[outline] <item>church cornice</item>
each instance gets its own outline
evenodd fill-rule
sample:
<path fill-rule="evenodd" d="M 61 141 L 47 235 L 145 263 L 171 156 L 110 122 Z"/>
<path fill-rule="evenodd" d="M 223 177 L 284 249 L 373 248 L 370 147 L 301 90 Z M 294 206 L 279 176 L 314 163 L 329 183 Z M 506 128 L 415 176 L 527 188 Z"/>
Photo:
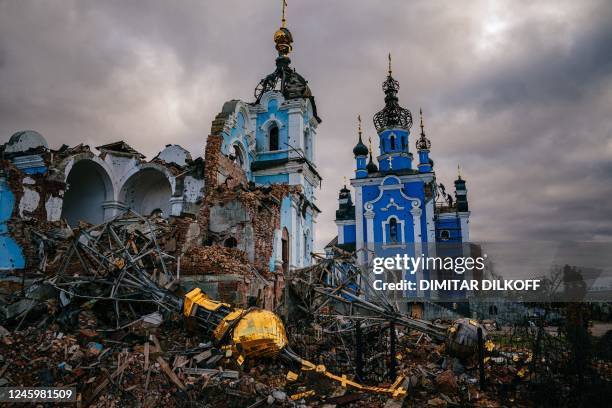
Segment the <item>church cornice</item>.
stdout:
<path fill-rule="evenodd" d="M 258 161 L 253 162 L 251 168 L 254 176 L 265 176 L 274 175 L 282 173 L 292 174 L 295 173 L 302 173 L 308 182 L 314 186 L 316 186 L 323 180 L 317 171 L 313 171 L 313 169 L 305 159 L 301 158 L 285 159 Z"/>
<path fill-rule="evenodd" d="M 403 175 L 398 176 L 393 174 L 393 177 L 397 177 L 402 183 L 418 181 L 421 181 L 425 183 L 430 182 L 434 179 L 433 173 L 417 173 L 413 174 Z M 382 175 L 378 177 L 359 178 L 355 178 L 350 180 L 352 186 L 356 187 L 374 185 L 381 185 L 382 181 L 390 175 Z"/>

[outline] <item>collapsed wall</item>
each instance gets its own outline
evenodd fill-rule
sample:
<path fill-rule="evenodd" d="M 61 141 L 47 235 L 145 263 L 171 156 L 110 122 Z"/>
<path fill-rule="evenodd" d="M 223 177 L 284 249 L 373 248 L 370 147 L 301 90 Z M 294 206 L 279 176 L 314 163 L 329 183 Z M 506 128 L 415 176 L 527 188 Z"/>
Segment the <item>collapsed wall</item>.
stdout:
<path fill-rule="evenodd" d="M 181 272 L 186 275 L 196 275 L 204 273 L 209 292 L 216 293 L 215 298 L 236 304 L 244 304 L 255 301 L 261 307 L 273 309 L 279 306 L 284 285 L 284 275 L 271 260 L 273 256 L 275 242 L 275 231 L 280 230 L 281 205 L 284 197 L 299 192 L 299 187 L 282 184 L 274 184 L 267 186 L 257 186 L 248 182 L 244 170 L 221 151 L 223 139 L 221 135 L 210 135 L 206 143 L 204 176 L 206 191 L 197 218 L 201 232 L 200 239 L 201 245 L 194 245 L 187 247 L 181 258 Z"/>
<path fill-rule="evenodd" d="M 272 310 L 280 305 L 284 279 L 282 267 L 272 260 L 281 224 L 281 207 L 283 199 L 292 194 L 300 195 L 300 187 L 283 184 L 257 186 L 249 181 L 243 168 L 222 152 L 222 135 L 210 135 L 206 143 L 205 158 L 193 160 L 180 146 L 168 146 L 152 160 L 146 162 L 143 156 L 124 142 L 117 142 L 98 147 L 99 155 L 94 154 L 89 147 L 81 144 L 71 148 L 64 146 L 57 150 L 48 149 L 46 143 L 20 151 L 10 151 L 10 142 L 1 147 L 5 158 L 0 162 L 6 178 L 6 183 L 14 198 L 10 217 L 7 221 L 8 234 L 16 242 L 24 261 L 22 266 L 14 263 L 4 268 L 10 275 L 30 277 L 55 274 L 69 246 L 67 242 L 74 237 L 73 229 L 86 229 L 116 217 L 129 210 L 146 217 L 162 217 L 170 228 L 162 243 L 164 250 L 176 258 L 176 267 L 184 286 L 199 286 L 213 297 L 237 305 L 255 304 Z M 76 260 L 64 270 L 70 273 L 84 273 Z M 25 156 L 29 165 L 23 166 Z"/>

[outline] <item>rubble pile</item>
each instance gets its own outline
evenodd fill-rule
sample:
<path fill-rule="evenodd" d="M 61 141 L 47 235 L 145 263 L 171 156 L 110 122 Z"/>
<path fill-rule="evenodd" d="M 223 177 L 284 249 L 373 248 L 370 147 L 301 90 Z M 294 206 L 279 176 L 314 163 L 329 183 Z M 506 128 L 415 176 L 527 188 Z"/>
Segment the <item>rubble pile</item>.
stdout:
<path fill-rule="evenodd" d="M 205 247 L 195 246 L 185 252 L 181 258 L 181 270 L 184 275 L 194 275 L 199 273 L 216 274 L 230 274 L 249 275 L 251 270 L 246 253 L 238 248 L 230 248 L 218 246 L 209 246 Z"/>
<path fill-rule="evenodd" d="M 270 396 L 280 403 L 289 399 L 277 388 L 285 383 L 285 371 L 279 365 L 267 364 L 265 369 L 254 367 L 252 372 L 236 371 L 235 364 L 226 351 L 213 347 L 210 342 L 200 343 L 197 336 L 187 335 L 185 329 L 168 325 L 158 328 L 147 328 L 146 324 L 126 331 L 105 333 L 96 330 L 95 319 L 84 318 L 88 313 L 82 312 L 78 326 L 72 329 L 53 324 L 43 329 L 34 327 L 6 334 L 0 340 L 0 351 L 2 358 L 2 385 L 55 386 L 77 387 L 79 404 L 85 406 L 212 406 L 244 407 L 261 400 L 267 401 Z"/>
<path fill-rule="evenodd" d="M 39 248 L 39 274 L 21 279 L 7 279 L 0 281 L 0 386 L 65 386 L 78 388 L 78 406 L 151 406 L 252 407 L 264 406 L 311 407 L 385 407 L 520 406 L 547 405 L 546 400 L 593 401 L 593 388 L 604 398 L 612 383 L 612 366 L 609 361 L 609 335 L 596 345 L 600 352 L 587 362 L 588 371 L 579 375 L 570 371 L 574 348 L 562 334 L 546 332 L 537 327 L 500 328 L 496 322 L 478 322 L 469 319 L 431 322 L 401 314 L 386 298 L 360 297 L 360 291 L 368 291 L 367 275 L 352 263 L 349 255 L 328 259 L 291 274 L 288 316 L 284 323 L 274 313 L 249 306 L 243 309 L 213 299 L 197 288 L 186 293 L 179 277 L 197 264 L 209 273 L 232 268 L 255 279 L 266 281 L 249 263 L 243 250 L 212 245 L 193 252 L 204 259 L 188 261 L 190 251 L 182 253 L 175 241 L 190 228 L 188 221 L 177 226 L 158 216 L 144 217 L 132 212 L 99 225 L 82 224 L 76 229 L 58 226 L 45 230 L 31 230 Z M 588 397 L 581 400 L 574 396 L 581 384 Z"/>

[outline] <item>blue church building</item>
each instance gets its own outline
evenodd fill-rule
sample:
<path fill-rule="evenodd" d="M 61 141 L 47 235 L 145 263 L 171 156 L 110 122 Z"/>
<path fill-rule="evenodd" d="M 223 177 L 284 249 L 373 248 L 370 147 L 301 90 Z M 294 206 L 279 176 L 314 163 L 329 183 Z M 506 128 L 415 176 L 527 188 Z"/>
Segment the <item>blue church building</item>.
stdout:
<path fill-rule="evenodd" d="M 340 190 L 338 208 L 335 219 L 338 235 L 326 248 L 328 252 L 333 252 L 333 247 L 355 252 L 359 264 L 369 264 L 374 257 L 392 257 L 397 254 L 428 257 L 461 255 L 463 244 L 469 242 L 469 215 L 466 182 L 459 174 L 454 183 L 455 191 L 454 197 L 447 193 L 445 187 L 437 182 L 433 161 L 430 157 L 431 143 L 426 135 L 421 110 L 420 115 L 420 134 L 413 139 L 411 131 L 413 120 L 411 112 L 400 105 L 398 100 L 399 82 L 392 77 L 390 56 L 388 76 L 382 85 L 385 105 L 372 119 L 379 137 L 379 149 L 377 156 L 364 144 L 359 117 L 358 141 L 353 150 L 355 161 L 355 173 L 349 184 L 354 188 L 354 201 L 346 185 Z M 409 280 L 428 279 L 433 271 L 417 270 L 414 274 L 408 273 L 402 278 Z M 428 297 L 432 294 L 419 292 L 403 296 L 422 298 Z"/>

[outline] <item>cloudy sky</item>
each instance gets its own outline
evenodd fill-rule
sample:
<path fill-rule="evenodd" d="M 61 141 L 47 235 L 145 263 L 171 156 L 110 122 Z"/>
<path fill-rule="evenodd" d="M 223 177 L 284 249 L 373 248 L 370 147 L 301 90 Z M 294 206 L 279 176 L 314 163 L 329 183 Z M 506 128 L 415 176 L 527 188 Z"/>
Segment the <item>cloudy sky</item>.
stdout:
<path fill-rule="evenodd" d="M 383 105 L 381 83 L 385 77 L 388 51 L 392 53 L 394 76 L 401 82 L 400 103 L 416 115 L 422 106 L 439 180 L 451 187 L 459 162 L 467 180 L 472 213 L 471 236 L 473 240 L 521 240 L 544 239 L 608 240 L 612 239 L 612 3 L 605 1 L 423 1 L 289 0 L 288 25 L 294 36 L 293 66 L 309 80 L 323 122 L 318 131 L 317 164 L 324 178 L 318 204 L 323 211 L 318 221 L 318 247 L 335 236 L 334 211 L 343 176 L 352 176 L 357 113 L 365 119 L 365 133 L 377 140 L 371 118 Z M 257 81 L 274 69 L 275 52 L 271 36 L 279 25 L 280 0 L 114 1 L 61 0 L 50 2 L 27 0 L 0 0 L 0 142 L 18 130 L 33 129 L 43 134 L 54 148 L 82 142 L 94 146 L 122 139 L 152 158 L 167 143 L 179 143 L 200 157 L 213 118 L 227 99 L 240 98 L 251 102 Z"/>

